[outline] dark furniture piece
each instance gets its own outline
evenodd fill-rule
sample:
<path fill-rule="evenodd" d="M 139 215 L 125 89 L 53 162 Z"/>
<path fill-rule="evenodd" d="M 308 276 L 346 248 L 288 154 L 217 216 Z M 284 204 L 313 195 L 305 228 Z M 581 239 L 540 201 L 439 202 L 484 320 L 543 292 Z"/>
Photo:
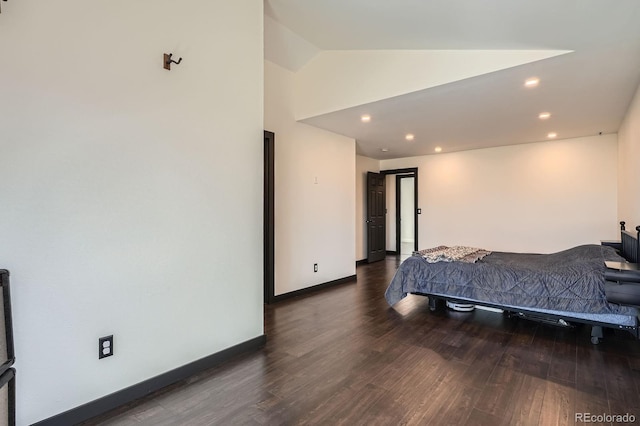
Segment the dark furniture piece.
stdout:
<path fill-rule="evenodd" d="M 639 326 L 637 305 L 612 304 L 605 296 L 605 260 L 621 262 L 637 263 L 640 227 L 636 235 L 625 230 L 622 222 L 620 242 L 610 242 L 600 245 L 581 246 L 551 255 L 533 255 L 509 253 L 492 253 L 476 263 L 428 263 L 417 255 L 405 260 L 398 270 L 385 295 L 391 306 L 408 293 L 428 296 L 431 310 L 443 305 L 443 301 L 484 306 L 500 309 L 507 315 L 568 327 L 581 323 L 592 325 L 592 343 L 597 344 L 603 336 L 602 327 L 626 330 L 638 338 Z M 564 262 L 559 268 L 553 263 L 558 259 Z M 519 291 L 507 293 L 517 286 Z M 515 281 L 507 283 L 512 277 L 516 277 Z M 564 276 L 565 271 L 570 274 L 568 278 Z"/>
<path fill-rule="evenodd" d="M 633 262 L 604 262 L 607 268 L 604 273 L 604 277 L 606 281 L 605 286 L 606 297 L 609 302 L 621 305 L 640 307 L 640 264 L 637 263 L 637 252 L 632 252 L 629 259 Z M 638 235 L 640 238 L 640 226 L 637 226 Z"/>
<path fill-rule="evenodd" d="M 16 371 L 12 367 L 15 361 L 11 304 L 9 277 L 9 271 L 0 269 L 0 285 L 1 289 L 3 314 L 0 317 L 4 324 L 4 333 L 0 333 L 0 337 L 5 339 L 1 346 L 5 349 L 0 355 L 0 394 L 4 394 L 1 400 L 6 400 L 6 407 L 3 407 L 3 411 L 6 412 L 7 420 L 7 424 L 11 426 L 15 425 L 15 379 Z"/>

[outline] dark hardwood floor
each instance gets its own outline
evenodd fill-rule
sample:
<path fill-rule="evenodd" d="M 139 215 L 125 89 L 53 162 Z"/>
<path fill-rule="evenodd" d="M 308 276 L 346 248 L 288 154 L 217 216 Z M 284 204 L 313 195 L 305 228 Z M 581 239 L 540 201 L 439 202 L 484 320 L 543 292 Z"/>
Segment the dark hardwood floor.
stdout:
<path fill-rule="evenodd" d="M 640 423 L 640 344 L 627 332 L 607 330 L 603 342 L 595 347 L 590 342 L 590 328 L 561 329 L 524 320 L 505 318 L 502 314 L 477 310 L 471 313 L 447 311 L 429 312 L 427 298 L 410 295 L 391 309 L 382 296 L 398 265 L 397 258 L 389 257 L 385 261 L 357 267 L 357 281 L 265 307 L 266 346 L 258 352 L 246 355 L 122 408 L 85 423 L 89 425 L 335 425 L 423 425 L 427 424 L 478 425 L 535 425 L 576 424 L 576 412 L 594 415 L 632 413 Z"/>

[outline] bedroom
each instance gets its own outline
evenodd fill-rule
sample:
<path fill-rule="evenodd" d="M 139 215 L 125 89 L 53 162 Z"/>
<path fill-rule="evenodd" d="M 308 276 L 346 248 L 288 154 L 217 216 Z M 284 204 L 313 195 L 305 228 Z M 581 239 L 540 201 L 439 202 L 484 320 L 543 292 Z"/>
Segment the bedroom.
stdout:
<path fill-rule="evenodd" d="M 291 74 L 263 61 L 262 2 L 193 2 L 182 8 L 168 2 L 124 2 L 88 5 L 78 0 L 66 0 L 52 4 L 26 0 L 3 2 L 0 17 L 0 42 L 3 54 L 0 87 L 0 121 L 3 127 L 0 184 L 3 207 L 0 222 L 2 268 L 12 270 L 18 379 L 18 424 L 29 424 L 56 415 L 263 334 L 261 262 L 247 266 L 243 256 L 260 260 L 262 243 L 262 132 L 277 111 L 262 105 L 278 75 L 284 88 Z M 283 258 L 277 261 L 279 291 L 283 293 L 353 275 L 358 256 L 356 173 L 356 143 L 349 138 L 291 121 L 282 121 L 282 127 L 298 134 L 288 139 L 286 130 L 273 129 L 280 144 L 280 176 L 290 190 L 280 196 L 279 236 Z M 607 235 L 592 230 L 589 238 L 614 238 L 618 217 L 640 224 L 638 161 L 640 112 L 637 94 L 617 137 L 617 152 L 610 135 L 581 156 L 603 155 L 619 172 L 612 191 L 600 192 L 619 206 L 604 205 L 598 217 Z M 418 159 L 427 167 L 450 158 L 472 162 L 477 155 L 498 163 L 500 155 L 528 149 L 552 149 L 543 144 Z M 115 334 L 115 356 L 99 361 L 95 353 L 98 336 Z M 171 53 L 184 59 L 170 71 L 162 69 L 162 53 Z M 467 220 L 456 220 L 449 228 L 477 225 Z M 580 141 L 562 140 L 557 147 L 570 149 Z M 555 234 L 546 240 L 562 246 L 567 241 Z M 333 206 L 322 213 L 313 206 Z M 158 342 L 169 342 L 159 354 Z M 521 229 L 535 237 L 536 229 Z M 483 240 L 481 246 L 500 242 Z M 587 166 L 575 170 L 583 174 Z"/>

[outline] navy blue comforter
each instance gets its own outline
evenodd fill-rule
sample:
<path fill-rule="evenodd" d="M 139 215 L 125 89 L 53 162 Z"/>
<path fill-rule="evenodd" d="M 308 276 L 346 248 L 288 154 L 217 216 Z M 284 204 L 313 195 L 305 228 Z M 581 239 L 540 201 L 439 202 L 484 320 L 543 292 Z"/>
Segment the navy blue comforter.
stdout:
<path fill-rule="evenodd" d="M 436 294 L 469 299 L 492 304 L 586 313 L 636 315 L 633 308 L 610 304 L 606 300 L 604 289 L 604 260 L 625 261 L 610 247 L 595 245 L 583 245 L 553 254 L 531 254 L 494 252 L 475 263 L 453 262 L 428 263 L 422 256 L 413 256 L 405 260 L 400 266 L 385 293 L 386 300 L 392 306 L 410 293 Z"/>

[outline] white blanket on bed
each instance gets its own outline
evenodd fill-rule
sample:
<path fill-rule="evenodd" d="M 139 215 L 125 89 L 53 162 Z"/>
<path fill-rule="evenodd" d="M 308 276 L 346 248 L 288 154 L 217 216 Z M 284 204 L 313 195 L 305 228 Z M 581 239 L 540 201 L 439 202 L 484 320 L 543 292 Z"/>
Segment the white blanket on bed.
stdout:
<path fill-rule="evenodd" d="M 481 259 L 492 252 L 482 249 L 473 247 L 461 246 L 455 246 L 451 247 L 443 246 L 439 246 L 434 248 L 423 250 L 416 253 L 424 258 L 428 263 L 462 261 L 461 262 L 475 263 L 477 260 Z"/>

